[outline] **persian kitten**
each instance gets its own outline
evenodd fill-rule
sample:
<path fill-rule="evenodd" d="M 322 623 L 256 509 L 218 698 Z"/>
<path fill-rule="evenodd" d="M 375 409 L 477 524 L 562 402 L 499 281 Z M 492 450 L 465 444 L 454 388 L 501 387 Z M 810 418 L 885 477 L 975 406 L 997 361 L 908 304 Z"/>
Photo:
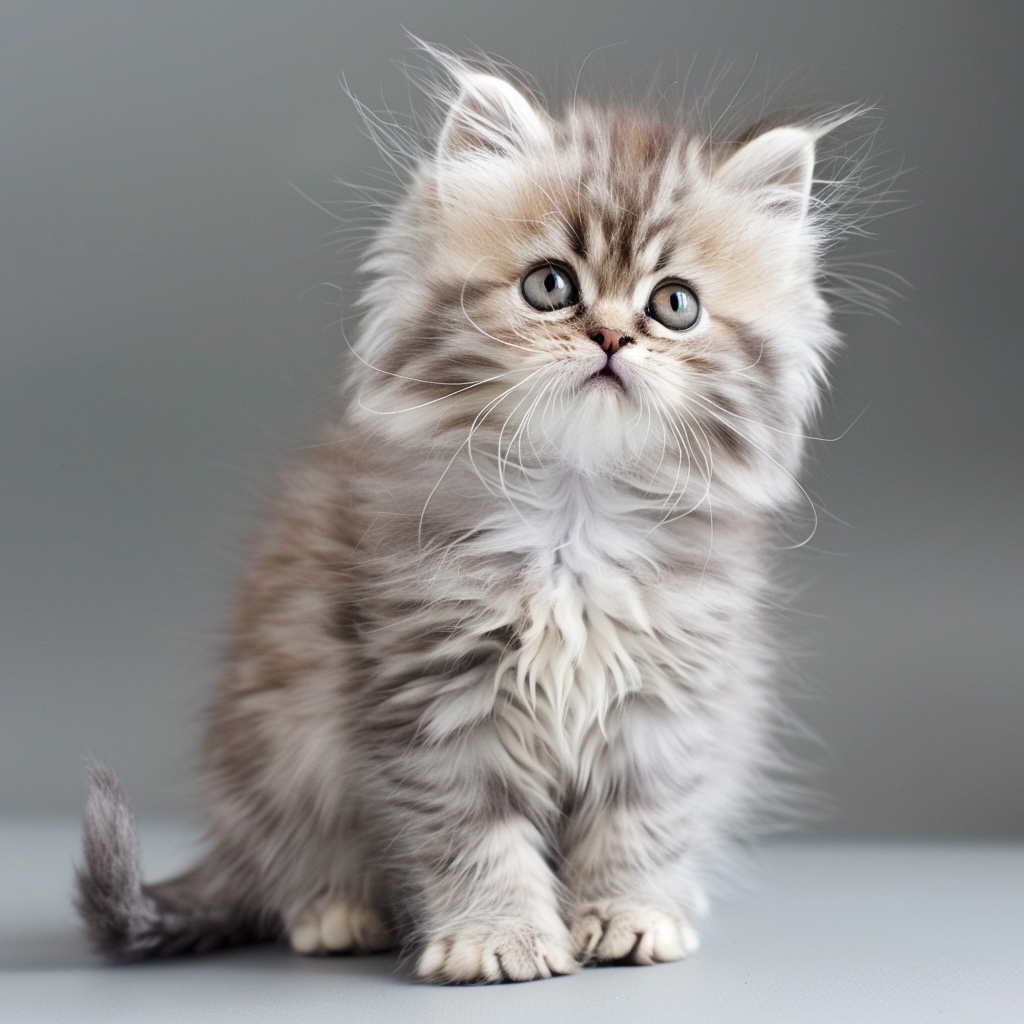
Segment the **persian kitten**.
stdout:
<path fill-rule="evenodd" d="M 837 337 L 817 282 L 829 216 L 810 192 L 821 122 L 776 124 L 724 143 L 637 110 L 573 106 L 557 118 L 506 79 L 437 53 L 452 82 L 432 145 L 412 166 L 406 189 L 368 250 L 362 319 L 333 426 L 291 475 L 240 596 L 226 676 L 212 703 L 204 752 L 210 850 L 181 878 L 143 885 L 132 818 L 118 781 L 104 768 L 93 769 L 77 901 L 95 948 L 113 960 L 130 960 L 286 935 L 300 954 L 379 950 L 398 944 L 414 956 L 418 977 L 439 983 L 525 980 L 569 973 L 590 962 L 673 962 L 694 951 L 706 902 L 701 879 L 764 801 L 774 709 L 770 615 L 777 516 L 797 498 L 801 448 Z"/>

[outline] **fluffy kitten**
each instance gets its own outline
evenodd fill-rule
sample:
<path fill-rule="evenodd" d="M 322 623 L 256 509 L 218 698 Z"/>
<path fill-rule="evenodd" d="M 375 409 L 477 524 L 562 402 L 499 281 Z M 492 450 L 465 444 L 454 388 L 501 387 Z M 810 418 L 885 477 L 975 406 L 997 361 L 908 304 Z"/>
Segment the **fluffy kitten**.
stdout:
<path fill-rule="evenodd" d="M 292 474 L 242 593 L 227 674 L 213 702 L 205 750 L 210 852 L 181 879 L 143 886 L 132 820 L 121 788 L 106 769 L 94 769 L 78 903 L 95 947 L 112 959 L 129 960 L 287 934 L 299 953 L 374 950 L 399 944 L 415 954 L 419 977 L 436 982 L 524 980 L 575 971 L 582 962 L 678 960 L 697 948 L 695 925 L 707 909 L 700 877 L 757 808 L 770 751 L 772 645 L 767 626 L 775 516 L 795 499 L 803 438 L 837 337 L 817 285 L 825 222 L 810 197 L 819 123 L 781 124 L 724 144 L 638 111 L 573 107 L 556 119 L 508 81 L 438 53 L 453 82 L 436 145 L 422 156 L 365 261 L 364 314 L 334 426 Z"/>

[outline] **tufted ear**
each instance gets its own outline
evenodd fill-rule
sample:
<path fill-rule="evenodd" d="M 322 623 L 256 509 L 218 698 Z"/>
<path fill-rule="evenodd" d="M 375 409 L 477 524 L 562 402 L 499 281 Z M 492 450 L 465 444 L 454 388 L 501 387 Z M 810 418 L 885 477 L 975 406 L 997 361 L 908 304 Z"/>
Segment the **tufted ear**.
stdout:
<path fill-rule="evenodd" d="M 729 187 L 758 196 L 767 208 L 796 220 L 802 220 L 807 213 L 814 170 L 816 133 L 797 127 L 779 127 L 766 132 L 741 145 L 718 169 L 717 178 Z"/>
<path fill-rule="evenodd" d="M 457 76 L 461 91 L 450 109 L 440 135 L 438 155 L 458 158 L 489 153 L 512 154 L 548 136 L 546 118 L 518 89 L 498 77 L 476 72 L 464 71 Z"/>

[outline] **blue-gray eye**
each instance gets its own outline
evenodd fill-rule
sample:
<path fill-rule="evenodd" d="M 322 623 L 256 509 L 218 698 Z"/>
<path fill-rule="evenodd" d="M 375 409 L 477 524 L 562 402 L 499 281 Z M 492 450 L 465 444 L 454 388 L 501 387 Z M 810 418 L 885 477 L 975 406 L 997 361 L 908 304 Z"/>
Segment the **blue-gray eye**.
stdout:
<path fill-rule="evenodd" d="M 689 286 L 678 280 L 669 280 L 661 283 L 655 288 L 650 297 L 647 310 L 648 315 L 670 329 L 679 331 L 691 328 L 699 319 L 700 307 L 696 295 Z"/>
<path fill-rule="evenodd" d="M 521 287 L 523 297 L 534 308 L 541 311 L 553 311 L 576 304 L 579 300 L 577 285 L 568 270 L 555 264 L 542 264 L 529 272 L 522 278 Z"/>

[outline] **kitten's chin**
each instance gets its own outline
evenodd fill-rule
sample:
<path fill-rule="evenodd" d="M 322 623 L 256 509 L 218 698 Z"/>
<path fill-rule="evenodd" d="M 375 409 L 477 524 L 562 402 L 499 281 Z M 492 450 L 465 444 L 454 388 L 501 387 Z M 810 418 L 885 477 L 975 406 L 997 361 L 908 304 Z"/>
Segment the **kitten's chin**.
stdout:
<path fill-rule="evenodd" d="M 637 412 L 636 393 L 624 377 L 610 368 L 606 368 L 588 377 L 581 385 L 575 397 L 576 415 L 581 418 L 591 420 L 594 429 L 611 429 L 617 432 L 627 424 L 635 420 Z"/>
<path fill-rule="evenodd" d="M 563 461 L 585 473 L 599 473 L 637 457 L 636 447 L 642 446 L 643 434 L 636 407 L 630 399 L 627 387 L 618 376 L 597 373 L 588 378 L 560 402 L 554 402 L 546 409 L 541 430 L 545 447 L 555 450 Z"/>

